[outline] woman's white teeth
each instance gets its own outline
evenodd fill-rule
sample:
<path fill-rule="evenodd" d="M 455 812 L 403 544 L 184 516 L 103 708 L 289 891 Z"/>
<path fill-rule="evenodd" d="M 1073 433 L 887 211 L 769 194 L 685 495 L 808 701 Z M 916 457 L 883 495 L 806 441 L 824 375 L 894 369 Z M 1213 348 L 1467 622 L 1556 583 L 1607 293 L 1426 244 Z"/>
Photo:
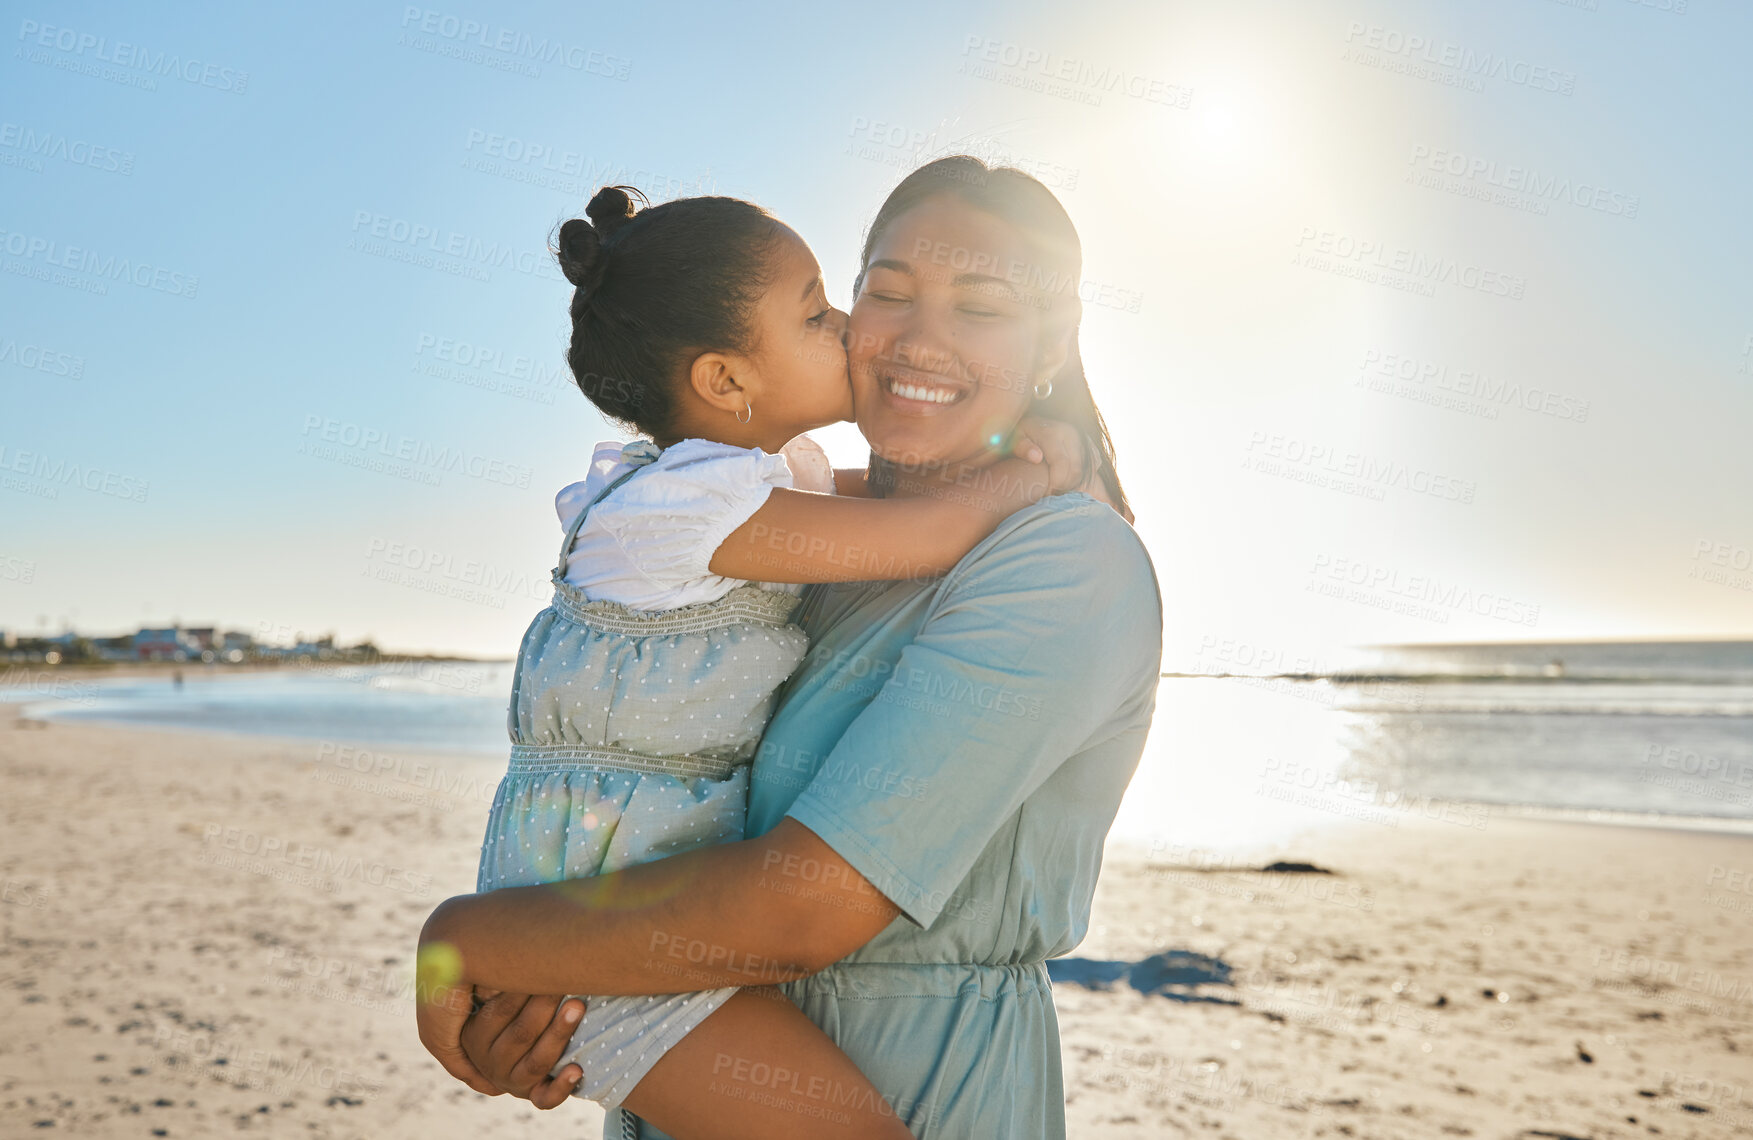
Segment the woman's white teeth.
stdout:
<path fill-rule="evenodd" d="M 888 383 L 890 391 L 904 398 L 941 404 L 946 404 L 955 400 L 959 394 L 951 390 L 925 387 L 892 380 Z"/>

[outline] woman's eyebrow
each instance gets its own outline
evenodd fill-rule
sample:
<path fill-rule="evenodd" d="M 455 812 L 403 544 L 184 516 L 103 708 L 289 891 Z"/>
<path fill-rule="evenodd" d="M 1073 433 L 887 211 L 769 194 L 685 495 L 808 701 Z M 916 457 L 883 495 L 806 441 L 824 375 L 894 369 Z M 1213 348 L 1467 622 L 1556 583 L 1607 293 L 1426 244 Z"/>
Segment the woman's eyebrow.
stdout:
<path fill-rule="evenodd" d="M 822 282 L 819 273 L 808 282 L 800 295 L 800 300 L 807 301 L 816 291 Z"/>
<path fill-rule="evenodd" d="M 1020 295 L 1013 283 L 1005 279 L 993 275 L 968 273 L 959 275 L 952 280 L 951 284 L 955 287 L 964 287 L 989 284 L 995 285 L 1003 289 L 1014 297 Z"/>
<path fill-rule="evenodd" d="M 995 275 L 975 273 L 963 273 L 950 280 L 953 287 L 965 287 L 992 284 L 1000 287 L 1016 296 L 1017 291 L 1013 283 Z M 869 269 L 886 269 L 912 277 L 916 274 L 912 265 L 906 262 L 890 259 L 873 260 L 869 265 Z"/>

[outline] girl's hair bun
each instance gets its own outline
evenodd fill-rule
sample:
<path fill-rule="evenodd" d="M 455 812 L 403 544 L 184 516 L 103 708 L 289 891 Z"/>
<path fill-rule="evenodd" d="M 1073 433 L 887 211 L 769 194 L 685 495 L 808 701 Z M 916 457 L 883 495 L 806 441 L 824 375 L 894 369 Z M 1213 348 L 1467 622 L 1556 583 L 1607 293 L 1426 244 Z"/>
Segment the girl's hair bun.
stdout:
<path fill-rule="evenodd" d="M 578 289 L 587 293 L 595 290 L 606 272 L 610 251 L 606 244 L 633 219 L 635 212 L 633 194 L 646 203 L 644 194 L 632 186 L 604 186 L 594 196 L 584 210 L 589 220 L 569 219 L 559 229 L 556 253 L 563 275 Z"/>
<path fill-rule="evenodd" d="M 599 283 L 606 264 L 606 257 L 596 232 L 589 223 L 579 219 L 570 219 L 563 223 L 559 231 L 556 255 L 561 269 L 567 280 L 580 290 L 590 291 Z"/>
<path fill-rule="evenodd" d="M 586 207 L 585 212 L 595 226 L 598 234 L 603 240 L 608 240 L 634 217 L 635 211 L 632 195 L 637 195 L 642 204 L 650 204 L 643 193 L 635 187 L 618 185 L 601 187 Z"/>

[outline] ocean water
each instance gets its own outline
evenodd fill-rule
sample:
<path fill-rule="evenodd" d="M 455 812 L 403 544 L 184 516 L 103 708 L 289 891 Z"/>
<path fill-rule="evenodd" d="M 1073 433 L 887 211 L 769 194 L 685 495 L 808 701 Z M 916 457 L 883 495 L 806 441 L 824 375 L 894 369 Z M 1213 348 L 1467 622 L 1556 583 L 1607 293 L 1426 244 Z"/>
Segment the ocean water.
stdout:
<path fill-rule="evenodd" d="M 1506 815 L 1753 832 L 1753 641 L 1377 646 L 1353 652 L 1344 669 L 1324 675 L 1165 677 L 1148 747 L 1114 830 L 1120 840 L 1190 857 L 1269 845 L 1306 828 L 1342 823 L 1399 827 L 1421 819 L 1478 831 Z"/>
<path fill-rule="evenodd" d="M 1393 788 L 1460 801 L 1538 809 L 1561 815 L 1624 813 L 1734 828 L 1753 822 L 1753 642 L 1721 641 L 1386 647 L 1373 651 L 1372 679 L 1351 684 L 1339 718 L 1346 774 Z"/>
<path fill-rule="evenodd" d="M 1308 828 L 1340 824 L 1398 827 L 1420 819 L 1472 830 L 1510 814 L 1753 832 L 1753 642 L 1629 642 L 1398 647 L 1359 649 L 1344 671 L 1315 676 L 1177 676 L 1163 678 L 1151 737 L 1115 827 L 1116 843 L 1173 858 L 1266 848 Z M 503 755 L 511 663 L 444 663 L 316 667 L 236 674 L 191 667 L 181 688 L 164 676 L 85 682 L 17 668 L 0 672 L 0 701 L 23 701 L 28 716 L 326 740 L 361 746 Z"/>
<path fill-rule="evenodd" d="M 364 746 L 486 754 L 503 754 L 507 748 L 506 714 L 512 663 L 420 662 L 363 666 L 311 664 L 257 672 L 231 672 L 219 666 L 183 666 L 184 685 L 175 685 L 170 671 L 126 678 L 83 680 L 73 673 L 53 674 L 16 667 L 0 671 L 0 702 L 22 702 L 25 716 L 47 719 L 106 722 L 153 728 L 208 731 L 329 741 Z"/>

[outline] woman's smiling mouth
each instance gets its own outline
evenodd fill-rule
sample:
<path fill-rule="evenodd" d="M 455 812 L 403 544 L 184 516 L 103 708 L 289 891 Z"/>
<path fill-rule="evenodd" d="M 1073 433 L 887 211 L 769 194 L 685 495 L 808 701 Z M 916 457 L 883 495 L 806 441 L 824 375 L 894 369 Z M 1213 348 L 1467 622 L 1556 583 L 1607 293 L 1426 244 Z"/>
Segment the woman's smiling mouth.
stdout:
<path fill-rule="evenodd" d="M 893 366 L 878 366 L 877 377 L 879 385 L 895 406 L 904 411 L 918 411 L 955 404 L 967 398 L 972 392 L 972 387 L 962 383 L 948 381 L 941 376 Z"/>

